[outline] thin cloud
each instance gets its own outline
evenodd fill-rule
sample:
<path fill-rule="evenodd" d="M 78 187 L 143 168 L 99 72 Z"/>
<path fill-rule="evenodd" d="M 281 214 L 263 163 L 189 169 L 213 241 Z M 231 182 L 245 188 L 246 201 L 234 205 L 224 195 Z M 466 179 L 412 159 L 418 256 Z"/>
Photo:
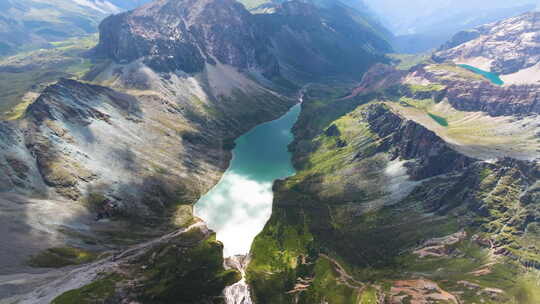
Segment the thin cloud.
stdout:
<path fill-rule="evenodd" d="M 272 189 L 272 183 L 268 182 L 261 183 L 250 179 L 244 176 L 231 172 L 226 173 L 221 182 L 196 204 L 195 211 L 196 216 L 204 219 L 208 224 L 210 228 L 217 232 L 217 239 L 224 243 L 224 255 L 229 256 L 248 253 L 254 238 L 263 228 L 270 216 L 273 196 Z"/>

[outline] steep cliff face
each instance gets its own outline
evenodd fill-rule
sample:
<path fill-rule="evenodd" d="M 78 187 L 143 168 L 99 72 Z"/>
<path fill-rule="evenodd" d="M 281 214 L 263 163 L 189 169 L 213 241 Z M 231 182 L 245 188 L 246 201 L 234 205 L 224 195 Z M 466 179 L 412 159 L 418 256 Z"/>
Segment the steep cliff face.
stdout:
<path fill-rule="evenodd" d="M 362 94 L 375 95 L 381 100 L 392 101 L 391 106 L 402 115 L 417 122 L 435 133 L 463 153 L 473 157 L 485 160 L 509 156 L 514 158 L 531 160 L 538 157 L 538 135 L 540 123 L 538 112 L 538 85 L 522 85 L 500 86 L 492 84 L 488 80 L 461 67 L 449 64 L 420 64 L 407 71 L 397 70 L 387 66 L 375 66 L 366 74 L 358 87 L 343 100 L 359 99 Z"/>
<path fill-rule="evenodd" d="M 464 69 L 456 66 L 438 65 L 415 67 L 407 77 L 413 82 L 422 83 L 442 84 L 446 87 L 445 94 L 440 96 L 440 98 L 445 98 L 457 109 L 465 111 L 481 111 L 486 112 L 493 116 L 516 115 L 523 115 L 523 116 L 540 113 L 540 109 L 538 101 L 540 88 L 540 85 L 524 85 L 498 86 L 491 83 L 487 80 L 469 73 Z"/>
<path fill-rule="evenodd" d="M 537 65 L 540 60 L 539 54 L 540 46 L 539 31 L 540 33 L 540 25 L 539 21 L 540 13 L 536 12 L 531 12 L 516 17 L 507 19 L 496 23 L 484 25 L 470 31 L 459 33 L 448 43 L 443 46 L 433 57 L 437 61 L 452 61 L 456 63 L 463 63 L 500 74 L 512 74 Z"/>
<path fill-rule="evenodd" d="M 381 145 L 378 151 L 388 151 L 390 155 L 390 160 L 415 160 L 415 162 L 407 165 L 408 169 L 408 173 L 412 179 L 419 180 L 446 173 L 463 170 L 476 160 L 460 154 L 454 150 L 442 139 L 433 132 L 411 120 L 406 120 L 393 113 L 388 111 L 388 108 L 381 105 L 371 105 L 366 111 L 362 113 L 363 117 L 369 125 L 370 129 L 381 138 Z"/>
<path fill-rule="evenodd" d="M 425 99 L 431 99 L 437 102 L 444 100 L 450 103 L 454 108 L 464 111 L 480 111 L 485 112 L 492 116 L 518 116 L 522 117 L 539 114 L 538 102 L 540 86 L 532 84 L 503 86 L 495 85 L 485 78 L 457 65 L 449 64 L 420 64 L 407 71 L 398 70 L 387 65 L 378 65 L 371 68 L 364 76 L 362 81 L 349 97 L 353 97 L 359 94 L 373 92 L 377 90 L 395 89 L 397 95 L 420 100 Z"/>

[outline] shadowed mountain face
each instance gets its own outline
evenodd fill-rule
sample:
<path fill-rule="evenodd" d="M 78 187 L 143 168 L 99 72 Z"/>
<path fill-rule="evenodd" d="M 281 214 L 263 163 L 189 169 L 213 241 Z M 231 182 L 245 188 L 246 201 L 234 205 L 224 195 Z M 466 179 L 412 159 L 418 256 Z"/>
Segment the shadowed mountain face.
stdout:
<path fill-rule="evenodd" d="M 316 79 L 323 75 L 327 76 L 340 77 L 348 75 L 355 79 L 359 72 L 363 73 L 373 62 L 386 61 L 380 54 L 391 51 L 391 47 L 386 39 L 384 31 L 379 31 L 375 23 L 370 22 L 357 11 L 349 7 L 337 4 L 321 7 L 296 1 L 291 1 L 278 6 L 274 14 L 259 14 L 255 16 L 264 29 L 265 35 L 269 37 L 272 42 L 274 53 L 280 64 L 283 74 L 293 78 L 306 78 L 302 74 L 307 74 Z"/>
<path fill-rule="evenodd" d="M 392 35 L 388 29 L 383 26 L 380 21 L 380 16 L 377 16 L 366 4 L 363 0 L 307 0 L 309 1 L 302 1 L 321 8 L 334 8 L 339 7 L 347 9 L 357 22 L 366 26 L 371 27 L 384 38 L 389 39 Z M 243 4 L 249 10 L 254 13 L 274 13 L 278 6 L 288 1 L 278 0 L 240 0 L 239 2 Z"/>
<path fill-rule="evenodd" d="M 384 60 L 380 54 L 390 50 L 390 46 L 373 27 L 356 19 L 358 11 L 345 6 L 320 7 L 298 1 L 292 1 L 277 5 L 273 14 L 252 15 L 239 4 L 233 1 L 157 1 L 135 11 L 107 18 L 101 26 L 100 42 L 96 50 L 98 56 L 107 57 L 121 63 L 127 63 L 139 59 L 156 71 L 180 70 L 190 73 L 203 71 L 205 63 L 213 64 L 217 61 L 247 71 L 258 72 L 270 79 L 279 75 L 302 79 L 335 76 L 339 75 L 353 77 L 366 70 L 370 62 Z"/>
<path fill-rule="evenodd" d="M 50 42 L 58 41 L 77 36 L 86 35 L 97 32 L 97 27 L 100 21 L 108 15 L 131 9 L 149 0 L 119 0 L 111 1 L 89 0 L 78 0 L 74 1 L 62 0 L 3 0 L 0 4 L 0 56 L 23 50 L 50 46 Z"/>
<path fill-rule="evenodd" d="M 187 1 L 156 1 L 138 10 L 107 18 L 101 25 L 100 45 L 96 48 L 98 55 L 109 57 L 118 62 L 131 62 L 140 58 L 149 66 L 157 71 L 170 71 L 181 70 L 188 73 L 202 72 L 206 62 L 213 63 L 217 61 L 246 70 L 250 68 L 264 68 L 263 74 L 272 74 L 278 66 L 269 52 L 270 40 L 260 34 L 252 17 L 240 4 L 232 0 L 220 1 L 201 1 L 189 0 Z"/>

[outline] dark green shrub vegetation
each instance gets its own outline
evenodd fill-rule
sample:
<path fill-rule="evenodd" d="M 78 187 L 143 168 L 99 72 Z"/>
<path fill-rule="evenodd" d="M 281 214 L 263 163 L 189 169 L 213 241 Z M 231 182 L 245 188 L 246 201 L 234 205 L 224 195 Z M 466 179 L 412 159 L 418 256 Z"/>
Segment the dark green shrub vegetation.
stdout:
<path fill-rule="evenodd" d="M 240 273 L 234 270 L 227 270 L 223 268 L 222 244 L 215 240 L 215 235 L 205 240 L 199 240 L 205 236 L 195 229 L 175 244 L 165 244 L 140 259 L 141 263 L 147 264 L 147 269 L 140 273 L 144 282 L 140 291 L 140 300 L 145 303 L 203 303 L 219 296 L 225 287 L 233 284 L 241 279 Z M 153 255 L 160 258 L 152 258 Z"/>
<path fill-rule="evenodd" d="M 440 116 L 430 113 L 427 114 L 440 125 L 446 127 L 449 125 L 447 120 L 444 118 Z"/>
<path fill-rule="evenodd" d="M 53 300 L 50 304 L 85 304 L 106 303 L 114 295 L 116 283 L 123 279 L 120 275 L 112 274 L 97 280 L 90 284 L 80 288 L 66 292 Z"/>

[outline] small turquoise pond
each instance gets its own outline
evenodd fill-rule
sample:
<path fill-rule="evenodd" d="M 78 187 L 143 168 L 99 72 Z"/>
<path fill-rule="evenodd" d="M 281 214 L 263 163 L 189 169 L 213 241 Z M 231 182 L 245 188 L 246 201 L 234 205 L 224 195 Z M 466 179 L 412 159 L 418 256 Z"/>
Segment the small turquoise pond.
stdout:
<path fill-rule="evenodd" d="M 505 83 L 504 82 L 499 76 L 500 75 L 491 72 L 485 71 L 469 65 L 464 64 L 460 64 L 457 66 L 459 66 L 475 73 L 481 75 L 493 83 L 493 84 L 501 86 Z"/>

